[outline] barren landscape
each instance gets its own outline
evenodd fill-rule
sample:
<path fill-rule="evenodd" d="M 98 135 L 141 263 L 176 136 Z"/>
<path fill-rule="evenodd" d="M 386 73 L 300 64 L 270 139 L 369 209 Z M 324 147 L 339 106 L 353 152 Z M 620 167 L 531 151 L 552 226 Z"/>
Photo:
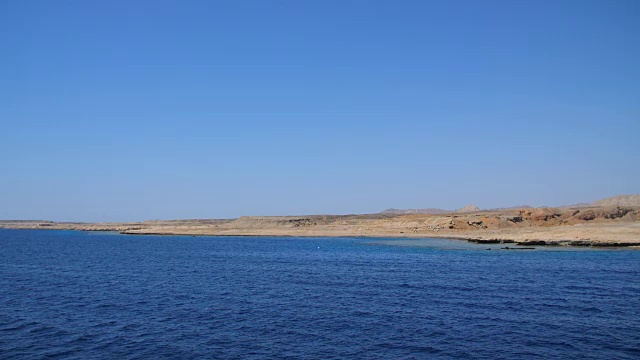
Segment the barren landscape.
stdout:
<path fill-rule="evenodd" d="M 125 223 L 86 223 L 31 220 L 0 220 L 0 227 L 18 229 L 59 229 L 93 231 L 117 231 L 124 234 L 239 236 L 301 236 L 332 237 L 351 236 L 424 238 L 429 237 L 462 239 L 480 243 L 513 243 L 521 245 L 582 246 L 640 246 L 639 195 L 627 195 L 602 200 L 589 204 L 552 208 L 533 208 L 529 207 L 483 210 L 470 205 L 456 211 L 429 209 L 423 213 L 419 210 L 393 210 L 375 214 L 347 215 L 269 216 L 245 216 L 234 219 L 155 220 Z"/>

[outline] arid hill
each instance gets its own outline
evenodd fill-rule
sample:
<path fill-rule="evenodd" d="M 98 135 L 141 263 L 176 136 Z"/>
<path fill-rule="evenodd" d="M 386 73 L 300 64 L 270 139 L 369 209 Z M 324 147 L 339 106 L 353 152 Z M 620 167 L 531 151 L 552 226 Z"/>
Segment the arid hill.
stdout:
<path fill-rule="evenodd" d="M 235 219 L 205 220 L 158 220 L 128 223 L 73 223 L 42 221 L 0 221 L 0 227 L 26 229 L 67 229 L 93 231 L 117 231 L 127 234 L 240 236 L 319 236 L 426 237 L 459 238 L 481 243 L 516 243 L 526 245 L 624 246 L 640 246 L 640 207 L 630 206 L 594 206 L 582 208 L 527 208 L 496 210 L 481 210 L 465 206 L 465 212 L 450 212 L 439 214 L 402 214 L 387 213 L 356 215 L 261 216 L 246 216 Z"/>
<path fill-rule="evenodd" d="M 461 213 L 474 212 L 481 211 L 481 209 L 474 205 L 470 204 L 465 206 L 464 207 L 457 210 L 456 211 L 456 212 Z"/>
<path fill-rule="evenodd" d="M 636 194 L 632 195 L 624 195 L 612 197 L 592 202 L 589 206 L 625 206 L 640 207 L 640 194 Z"/>

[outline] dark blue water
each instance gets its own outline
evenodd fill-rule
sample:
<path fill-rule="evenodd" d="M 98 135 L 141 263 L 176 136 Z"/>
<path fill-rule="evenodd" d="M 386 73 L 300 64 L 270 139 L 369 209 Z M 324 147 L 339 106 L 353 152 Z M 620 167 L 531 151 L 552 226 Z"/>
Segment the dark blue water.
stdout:
<path fill-rule="evenodd" d="M 62 231 L 0 230 L 0 358 L 106 358 L 352 358 L 375 359 L 402 358 L 525 358 L 636 359 L 640 357 L 640 251 L 489 251 L 460 242 L 435 241 L 426 246 L 414 246 L 398 240 L 402 247 L 371 243 L 372 239 L 123 236 L 119 235 Z"/>

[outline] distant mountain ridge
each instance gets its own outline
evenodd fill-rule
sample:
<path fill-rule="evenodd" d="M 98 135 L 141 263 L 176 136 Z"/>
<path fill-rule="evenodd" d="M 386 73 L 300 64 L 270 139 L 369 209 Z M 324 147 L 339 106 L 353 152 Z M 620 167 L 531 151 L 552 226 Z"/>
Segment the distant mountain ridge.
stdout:
<path fill-rule="evenodd" d="M 504 207 L 488 209 L 486 210 L 493 211 L 512 210 L 515 209 L 526 209 L 533 208 L 532 206 L 528 205 L 519 205 L 515 206 Z"/>
<path fill-rule="evenodd" d="M 399 209 L 391 208 L 381 212 L 381 214 L 439 214 L 451 212 L 452 211 L 441 209 L 435 208 L 413 209 Z"/>
<path fill-rule="evenodd" d="M 566 206 L 560 206 L 561 208 L 572 207 L 590 207 L 623 206 L 627 206 L 640 207 L 640 194 L 632 194 L 628 195 L 623 195 L 606 198 L 589 203 L 579 203 Z M 462 208 L 455 210 L 449 210 L 437 208 L 407 209 L 398 209 L 392 208 L 379 212 L 382 214 L 431 214 L 435 215 L 440 214 L 458 212 L 460 213 L 482 211 L 484 210 L 474 205 L 467 205 Z M 533 208 L 528 205 L 519 205 L 521 206 L 501 207 L 503 208 L 487 209 L 494 211 L 524 208 Z"/>
<path fill-rule="evenodd" d="M 468 212 L 483 211 L 479 207 L 470 204 L 465 206 L 462 208 L 454 210 L 449 210 L 437 208 L 408 209 L 397 209 L 393 208 L 387 209 L 379 213 L 382 214 L 431 214 L 435 215 L 440 214 L 458 212 Z"/>

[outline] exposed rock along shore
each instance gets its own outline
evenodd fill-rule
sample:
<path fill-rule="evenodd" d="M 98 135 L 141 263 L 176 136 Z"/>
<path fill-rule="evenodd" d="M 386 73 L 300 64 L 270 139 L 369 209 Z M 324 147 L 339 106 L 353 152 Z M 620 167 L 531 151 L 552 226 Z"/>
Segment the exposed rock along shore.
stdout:
<path fill-rule="evenodd" d="M 481 244 L 512 244 L 524 246 L 640 246 L 640 206 L 600 206 L 556 208 L 519 208 L 482 211 L 470 206 L 456 211 L 430 214 L 418 213 L 385 212 L 377 214 L 359 215 L 262 216 L 248 216 L 232 219 L 149 221 L 125 223 L 76 223 L 35 220 L 31 221 L 0 221 L 0 228 L 29 229 L 59 229 L 93 231 L 117 231 L 125 234 L 239 236 L 297 236 L 330 237 L 353 236 L 386 237 L 431 237 L 463 239 Z"/>

